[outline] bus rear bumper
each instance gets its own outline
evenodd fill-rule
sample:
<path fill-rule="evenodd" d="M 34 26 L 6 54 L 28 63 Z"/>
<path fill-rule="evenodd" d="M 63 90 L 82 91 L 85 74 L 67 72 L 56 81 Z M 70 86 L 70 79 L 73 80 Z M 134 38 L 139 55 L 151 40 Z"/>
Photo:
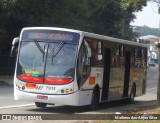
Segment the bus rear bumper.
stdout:
<path fill-rule="evenodd" d="M 71 93 L 73 94 L 63 95 L 51 95 L 43 94 L 31 93 L 22 91 L 15 89 L 14 92 L 14 99 L 17 100 L 21 100 L 33 102 L 39 102 L 43 103 L 56 104 L 66 105 L 79 106 L 79 92 Z"/>

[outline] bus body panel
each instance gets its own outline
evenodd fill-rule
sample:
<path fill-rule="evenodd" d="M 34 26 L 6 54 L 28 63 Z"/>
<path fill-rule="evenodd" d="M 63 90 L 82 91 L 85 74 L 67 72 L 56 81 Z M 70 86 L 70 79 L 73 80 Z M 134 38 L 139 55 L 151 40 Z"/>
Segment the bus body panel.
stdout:
<path fill-rule="evenodd" d="M 80 99 L 80 105 L 90 105 L 91 103 L 92 95 L 93 91 L 93 87 L 94 89 L 95 85 L 98 85 L 100 89 L 102 88 L 103 74 L 103 68 L 93 67 L 91 69 L 90 75 L 86 81 L 85 80 L 84 84 L 81 89 L 80 94 L 79 101 Z"/>
<path fill-rule="evenodd" d="M 79 106 L 88 105 L 92 104 L 91 103 L 92 96 L 93 90 L 91 89 L 90 91 L 89 89 L 87 90 L 80 91 L 79 96 Z"/>
<path fill-rule="evenodd" d="M 15 79 L 14 87 L 19 90 L 22 91 L 23 91 L 31 93 L 47 94 L 55 94 L 53 95 L 60 94 L 67 94 L 72 93 L 77 91 L 79 90 L 75 90 L 74 87 L 74 81 L 68 84 L 62 85 L 52 85 L 46 84 L 32 83 L 24 82 L 18 79 Z"/>
<path fill-rule="evenodd" d="M 140 96 L 144 94 L 145 94 L 146 86 L 146 77 L 147 69 L 137 68 L 131 68 L 130 73 L 131 74 L 130 77 L 130 85 L 131 87 L 134 82 L 136 85 L 136 96 Z"/>
<path fill-rule="evenodd" d="M 124 80 L 124 68 L 111 68 L 110 74 L 109 89 L 108 100 L 112 100 L 121 99 L 123 96 Z"/>
<path fill-rule="evenodd" d="M 81 90 L 84 91 L 82 90 L 92 89 L 93 91 L 93 89 L 97 83 L 101 89 L 102 88 L 103 74 L 103 68 L 93 67 L 91 67 L 91 70 L 90 75 L 86 81 L 84 83 Z"/>
<path fill-rule="evenodd" d="M 14 89 L 14 99 L 17 100 L 21 100 L 35 102 L 47 103 L 51 104 L 55 104 L 68 105 L 79 106 L 79 92 L 71 93 L 73 94 L 61 95 L 54 95 L 40 94 L 25 92 L 18 90 L 15 88 Z"/>

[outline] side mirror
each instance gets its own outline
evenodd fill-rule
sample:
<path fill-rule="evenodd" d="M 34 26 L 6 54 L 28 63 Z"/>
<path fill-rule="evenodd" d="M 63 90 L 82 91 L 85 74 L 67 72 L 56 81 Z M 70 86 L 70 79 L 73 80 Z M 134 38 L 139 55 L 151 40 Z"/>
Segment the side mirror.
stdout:
<path fill-rule="evenodd" d="M 16 53 L 16 49 L 18 48 L 17 45 L 19 41 L 19 40 L 18 36 L 17 38 L 14 38 L 12 42 L 12 46 L 11 50 L 10 57 L 14 57 Z"/>

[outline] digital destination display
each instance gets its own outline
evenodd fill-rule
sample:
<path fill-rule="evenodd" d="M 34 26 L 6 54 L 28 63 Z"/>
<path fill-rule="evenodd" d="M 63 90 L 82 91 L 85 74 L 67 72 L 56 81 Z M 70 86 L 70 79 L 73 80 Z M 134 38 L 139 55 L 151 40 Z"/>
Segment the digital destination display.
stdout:
<path fill-rule="evenodd" d="M 60 34 L 51 32 L 51 33 L 36 32 L 29 32 L 28 34 L 28 38 L 31 39 L 45 39 L 60 40 L 65 40 L 69 41 L 73 40 L 73 35 L 65 34 Z"/>
<path fill-rule="evenodd" d="M 77 33 L 64 31 L 54 30 L 24 30 L 22 33 L 22 41 L 32 41 L 34 39 L 39 40 L 43 40 L 47 41 L 45 40 L 61 41 L 68 41 L 74 43 L 78 44 L 77 43 L 79 42 L 80 35 Z"/>

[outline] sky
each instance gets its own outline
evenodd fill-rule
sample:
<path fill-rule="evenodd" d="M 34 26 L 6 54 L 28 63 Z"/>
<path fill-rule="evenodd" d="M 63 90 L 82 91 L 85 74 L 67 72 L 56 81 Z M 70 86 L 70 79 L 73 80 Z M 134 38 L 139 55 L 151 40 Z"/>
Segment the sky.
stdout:
<path fill-rule="evenodd" d="M 134 20 L 135 21 L 131 23 L 131 25 L 136 26 L 143 26 L 145 25 L 152 28 L 159 28 L 160 16 L 160 14 L 158 14 L 158 8 L 157 4 L 152 2 L 148 2 L 146 7 L 143 7 L 142 11 L 135 13 L 136 17 L 138 17 Z"/>

